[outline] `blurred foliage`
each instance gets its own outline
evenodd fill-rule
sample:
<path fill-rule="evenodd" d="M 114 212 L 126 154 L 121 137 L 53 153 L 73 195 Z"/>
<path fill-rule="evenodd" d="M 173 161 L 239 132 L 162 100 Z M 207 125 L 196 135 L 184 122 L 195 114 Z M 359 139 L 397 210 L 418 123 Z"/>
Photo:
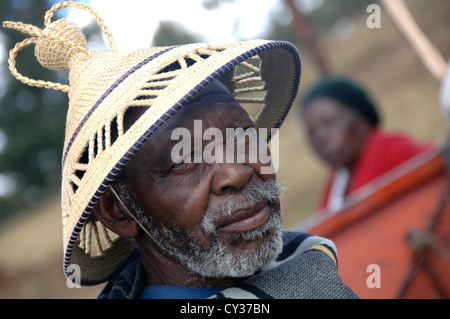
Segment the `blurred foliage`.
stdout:
<path fill-rule="evenodd" d="M 339 1 L 333 0 L 323 0 L 323 4 L 310 12 L 305 12 L 309 22 L 316 33 L 319 35 L 328 33 L 335 26 L 336 22 L 343 18 L 350 18 L 357 15 L 367 14 L 366 10 L 369 4 L 379 4 L 379 1 L 375 0 L 343 0 Z M 266 36 L 268 38 L 275 40 L 284 40 L 289 41 L 295 44 L 299 44 L 300 41 L 294 31 L 292 25 L 284 22 L 282 18 L 278 17 L 274 14 L 272 18 L 271 28 Z M 280 0 L 285 8 L 284 10 L 290 10 L 286 4 L 284 4 L 284 0 Z M 297 6 L 301 9 L 301 4 Z M 296 1 L 300 3 L 302 1 Z"/>
<path fill-rule="evenodd" d="M 0 221 L 9 216 L 39 203 L 51 194 L 55 194 L 60 187 L 61 175 L 61 156 L 63 149 L 65 124 L 68 104 L 68 96 L 63 92 L 28 86 L 16 80 L 9 72 L 7 59 L 9 50 L 13 48 L 15 44 L 29 37 L 15 30 L 1 28 L 1 49 L 5 58 L 0 66 L 1 87 L 0 92 L 0 133 L 6 137 L 6 143 L 0 151 Z M 18 21 L 44 28 L 44 13 L 59 0 L 0 0 L 0 21 Z M 18 72 L 31 78 L 68 84 L 68 73 L 49 70 L 41 66 L 34 56 L 34 45 L 20 51 L 16 59 L 16 67 Z M 82 29 L 88 40 L 96 40 L 101 39 L 101 32 L 94 22 Z M 67 8 L 55 13 L 54 20 L 67 13 Z"/>
<path fill-rule="evenodd" d="M 217 9 L 224 3 L 235 2 L 239 0 L 202 0 L 202 4 L 205 8 L 209 10 L 213 10 Z"/>
<path fill-rule="evenodd" d="M 0 97 L 0 129 L 6 137 L 6 143 L 0 154 L 0 174 L 3 178 L 1 187 L 4 194 L 7 187 L 8 196 L 0 197 L 0 220 L 28 206 L 37 204 L 44 198 L 46 191 L 57 186 L 60 174 L 60 155 L 62 151 L 66 111 L 68 102 L 67 95 L 63 93 L 40 88 L 30 87 L 19 82 L 12 77 L 8 69 L 7 58 L 2 61 L 0 72 L 2 84 L 2 91 Z M 43 15 L 55 1 L 37 0 L 0 0 L 0 20 L 20 21 L 43 28 Z M 34 56 L 34 46 L 30 46 L 19 53 L 16 61 L 18 71 L 31 78 L 59 82 L 67 81 L 67 75 L 50 72 L 42 67 L 36 60 Z M 3 54 L 7 56 L 9 50 L 17 43 L 29 37 L 14 30 L 1 28 Z"/>
<path fill-rule="evenodd" d="M 200 37 L 197 36 L 191 33 L 178 23 L 171 21 L 161 21 L 153 37 L 152 46 L 156 46 L 161 47 L 166 46 L 187 44 L 201 42 Z"/>
<path fill-rule="evenodd" d="M 327 32 L 333 27 L 337 20 L 343 17 L 352 17 L 356 15 L 366 14 L 366 10 L 369 4 L 379 4 L 379 1 L 375 0 L 343 0 L 339 1 L 333 0 L 323 0 L 323 4 L 315 10 L 309 13 L 309 18 L 313 26 L 318 33 L 322 33 Z"/>

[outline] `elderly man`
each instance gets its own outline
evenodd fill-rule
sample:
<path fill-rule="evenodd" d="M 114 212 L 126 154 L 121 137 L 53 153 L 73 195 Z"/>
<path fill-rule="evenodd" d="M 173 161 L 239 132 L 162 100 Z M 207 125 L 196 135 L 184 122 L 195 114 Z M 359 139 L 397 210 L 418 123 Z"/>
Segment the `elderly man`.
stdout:
<path fill-rule="evenodd" d="M 229 132 L 246 132 L 256 128 L 276 128 L 281 125 L 297 93 L 300 76 L 300 62 L 297 50 L 287 42 L 251 41 L 228 45 L 197 44 L 120 53 L 115 50 L 114 40 L 110 37 L 112 52 L 98 53 L 89 51 L 79 28 L 64 19 L 49 23 L 53 13 L 64 6 L 75 6 L 88 11 L 98 18 L 99 24 L 109 36 L 109 30 L 89 7 L 73 2 L 63 2 L 54 6 L 46 15 L 46 29 L 42 32 L 36 28 L 13 23 L 4 25 L 38 37 L 35 54 L 41 64 L 51 69 L 69 70 L 70 86 L 33 80 L 20 76 L 12 64 L 13 74 L 26 84 L 58 89 L 69 93 L 70 100 L 63 157 L 63 177 L 62 196 L 65 256 L 64 269 L 69 280 L 86 286 L 108 282 L 99 298 L 352 298 L 357 297 L 338 276 L 335 247 L 331 241 L 306 234 L 282 232 L 280 200 L 281 185 L 276 181 L 275 170 L 262 170 L 270 165 L 261 151 L 267 148 L 265 139 L 259 138 L 255 161 L 244 148 L 244 160 L 237 160 L 236 148 L 230 148 L 228 139 L 200 140 L 200 146 L 197 138 L 212 129 L 224 136 Z M 174 148 L 179 142 L 172 134 L 180 128 L 194 136 L 194 146 L 181 156 L 174 156 Z M 262 109 L 254 120 L 240 103 L 260 105 Z M 198 158 L 197 151 L 203 152 L 214 143 L 214 161 Z M 16 46 L 11 54 L 13 58 L 28 43 Z M 249 146 L 250 139 L 248 135 L 242 144 Z M 195 125 L 201 122 L 201 132 Z"/>

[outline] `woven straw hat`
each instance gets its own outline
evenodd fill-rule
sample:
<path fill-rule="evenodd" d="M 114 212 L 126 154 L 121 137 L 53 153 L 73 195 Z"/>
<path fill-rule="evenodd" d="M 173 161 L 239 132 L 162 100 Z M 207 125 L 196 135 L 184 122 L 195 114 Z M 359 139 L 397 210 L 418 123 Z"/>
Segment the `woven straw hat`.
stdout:
<path fill-rule="evenodd" d="M 190 101 L 195 94 L 213 80 L 218 79 L 223 82 L 242 106 L 261 107 L 255 119 L 255 126 L 265 128 L 278 128 L 285 118 L 296 96 L 300 80 L 300 59 L 297 49 L 290 43 L 278 41 L 254 40 L 230 44 L 196 44 L 168 47 L 157 47 L 127 52 L 118 52 L 110 31 L 98 14 L 87 5 L 70 1 L 64 1 L 53 6 L 45 15 L 43 31 L 37 27 L 19 22 L 4 22 L 4 27 L 15 29 L 32 36 L 17 44 L 11 51 L 9 61 L 11 73 L 19 80 L 28 85 L 68 92 L 69 104 L 62 161 L 62 210 L 64 258 L 64 271 L 67 277 L 73 273 L 72 265 L 79 265 L 82 285 L 93 285 L 107 281 L 136 247 L 134 241 L 117 236 L 100 223 L 91 212 L 101 196 L 126 163 L 147 139 L 167 120 Z M 109 40 L 110 52 L 89 52 L 85 37 L 77 25 L 66 19 L 50 22 L 55 11 L 68 6 L 82 9 L 93 15 Z M 15 65 L 15 59 L 19 51 L 35 43 L 35 56 L 44 67 L 53 70 L 69 71 L 69 85 L 31 79 L 19 73 Z M 123 125 L 124 114 L 129 107 L 148 107 L 147 111 L 125 132 Z"/>

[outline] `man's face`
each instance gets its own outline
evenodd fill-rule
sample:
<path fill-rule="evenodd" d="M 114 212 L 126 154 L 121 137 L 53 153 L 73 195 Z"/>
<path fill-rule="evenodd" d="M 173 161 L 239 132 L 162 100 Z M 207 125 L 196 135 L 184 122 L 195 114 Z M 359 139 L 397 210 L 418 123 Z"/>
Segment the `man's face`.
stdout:
<path fill-rule="evenodd" d="M 310 101 L 304 112 L 304 117 L 307 131 L 311 145 L 321 158 L 334 167 L 346 167 L 351 169 L 362 148 L 366 138 L 366 133 L 368 129 L 368 123 L 360 116 L 338 102 L 332 99 L 323 97 Z"/>
<path fill-rule="evenodd" d="M 281 189 L 275 179 L 275 174 L 265 175 L 260 173 L 262 167 L 267 165 L 259 161 L 239 163 L 226 161 L 209 163 L 195 161 L 175 163 L 172 154 L 172 148 L 180 141 L 172 139 L 172 132 L 179 127 L 188 129 L 195 139 L 195 120 L 201 121 L 202 133 L 209 128 L 219 129 L 225 138 L 227 128 L 251 128 L 255 125 L 246 112 L 220 83 L 212 83 L 194 102 L 182 109 L 166 123 L 146 142 L 125 167 L 125 181 L 135 198 L 134 209 L 139 210 L 146 220 L 146 226 L 161 250 L 173 255 L 195 272 L 207 277 L 244 277 L 250 275 L 277 256 L 281 249 L 281 215 L 279 198 Z M 222 144 L 224 157 L 228 150 L 225 139 Z M 203 148 L 212 141 L 203 141 Z"/>

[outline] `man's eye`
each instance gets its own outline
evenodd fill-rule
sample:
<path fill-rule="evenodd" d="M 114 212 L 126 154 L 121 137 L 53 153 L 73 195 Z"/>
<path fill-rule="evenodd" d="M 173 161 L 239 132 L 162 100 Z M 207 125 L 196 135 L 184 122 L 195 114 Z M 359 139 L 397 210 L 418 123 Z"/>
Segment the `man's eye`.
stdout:
<path fill-rule="evenodd" d="M 174 169 L 180 168 L 187 164 L 184 160 L 182 160 L 178 163 L 174 163 L 171 168 Z"/>

